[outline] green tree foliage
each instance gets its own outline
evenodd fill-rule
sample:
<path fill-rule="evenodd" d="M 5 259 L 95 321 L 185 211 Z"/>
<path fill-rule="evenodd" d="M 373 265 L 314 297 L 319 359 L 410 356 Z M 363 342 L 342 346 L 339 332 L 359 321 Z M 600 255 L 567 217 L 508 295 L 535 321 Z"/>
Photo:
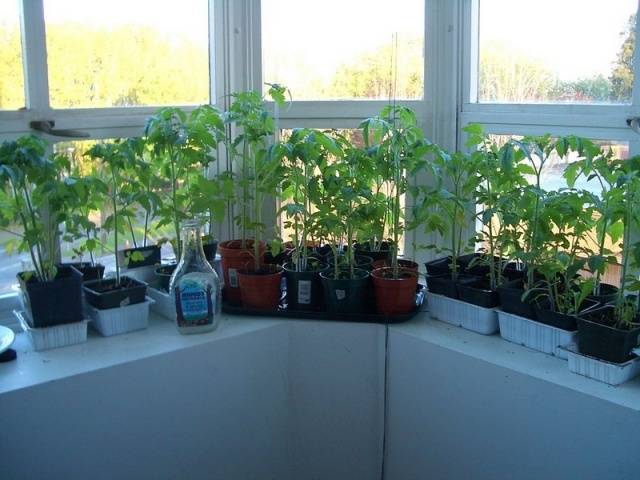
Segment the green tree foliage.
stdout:
<path fill-rule="evenodd" d="M 636 15 L 632 15 L 629 19 L 626 29 L 621 34 L 625 39 L 619 52 L 616 64 L 609 79 L 612 86 L 612 96 L 615 100 L 622 101 L 628 101 L 631 97 L 634 76 L 633 71 L 633 60 L 636 35 L 635 29 L 636 21 Z"/>

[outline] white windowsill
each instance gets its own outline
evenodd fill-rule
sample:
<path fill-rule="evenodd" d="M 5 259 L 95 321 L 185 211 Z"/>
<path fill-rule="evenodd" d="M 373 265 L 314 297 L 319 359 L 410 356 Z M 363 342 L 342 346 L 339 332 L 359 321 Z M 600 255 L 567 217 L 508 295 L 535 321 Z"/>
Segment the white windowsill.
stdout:
<path fill-rule="evenodd" d="M 18 334 L 13 347 L 18 353 L 18 360 L 0 365 L 0 394 L 116 365 L 251 333 L 270 328 L 307 322 L 299 320 L 223 315 L 219 329 L 209 334 L 184 336 L 177 332 L 172 322 L 152 313 L 148 329 L 107 338 L 100 336 L 90 328 L 87 343 L 41 352 L 34 352 L 24 334 Z M 572 390 L 578 393 L 601 399 L 640 412 L 640 377 L 617 387 L 613 387 L 572 373 L 568 370 L 567 361 L 522 347 L 505 341 L 497 335 L 485 336 L 430 319 L 427 313 L 421 313 L 413 321 L 390 326 L 390 355 L 393 360 L 393 335 L 405 335 L 500 367 Z M 363 328 L 383 328 L 379 325 L 361 324 Z M 331 329 L 335 322 L 326 322 L 326 328 Z"/>

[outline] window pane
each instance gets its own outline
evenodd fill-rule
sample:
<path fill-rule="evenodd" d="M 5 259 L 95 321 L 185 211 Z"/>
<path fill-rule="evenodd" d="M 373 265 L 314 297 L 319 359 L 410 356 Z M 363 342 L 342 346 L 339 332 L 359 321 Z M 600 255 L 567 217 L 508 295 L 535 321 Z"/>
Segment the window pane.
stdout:
<path fill-rule="evenodd" d="M 51 105 L 56 108 L 202 104 L 209 102 L 208 0 L 186 0 L 179 2 L 168 0 L 112 0 L 108 2 L 79 0 L 44 0 L 47 44 Z"/>
<path fill-rule="evenodd" d="M 328 0 L 321 2 L 302 2 L 295 0 L 262 0 L 262 12 L 263 77 L 265 82 L 284 84 L 290 89 L 294 100 L 379 99 L 388 99 L 393 86 L 391 62 L 394 49 L 391 35 L 397 32 L 397 78 L 396 99 L 418 99 L 423 98 L 424 0 L 407 0 L 397 3 L 380 0 Z"/>
<path fill-rule="evenodd" d="M 24 78 L 23 72 L 19 6 L 17 0 L 9 1 L 0 1 L 0 110 L 16 110 L 25 106 Z"/>
<path fill-rule="evenodd" d="M 633 79 L 632 60 L 635 41 L 635 19 L 637 0 L 617 0 L 613 3 L 600 0 L 538 0 L 529 2 L 502 0 L 480 0 L 480 50 L 478 97 L 480 102 L 630 103 Z"/>

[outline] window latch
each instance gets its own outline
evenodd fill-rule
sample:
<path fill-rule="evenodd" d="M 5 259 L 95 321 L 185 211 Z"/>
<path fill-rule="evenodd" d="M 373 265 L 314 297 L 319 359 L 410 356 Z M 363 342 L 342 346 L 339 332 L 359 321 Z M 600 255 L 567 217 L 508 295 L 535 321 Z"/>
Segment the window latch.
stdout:
<path fill-rule="evenodd" d="M 29 125 L 31 129 L 54 136 L 62 137 L 77 138 L 87 138 L 91 136 L 89 134 L 78 130 L 68 129 L 55 129 L 55 121 L 51 120 L 38 120 L 36 121 L 31 121 Z"/>
<path fill-rule="evenodd" d="M 627 125 L 635 132 L 639 134 L 640 134 L 640 117 L 631 117 L 626 120 Z"/>

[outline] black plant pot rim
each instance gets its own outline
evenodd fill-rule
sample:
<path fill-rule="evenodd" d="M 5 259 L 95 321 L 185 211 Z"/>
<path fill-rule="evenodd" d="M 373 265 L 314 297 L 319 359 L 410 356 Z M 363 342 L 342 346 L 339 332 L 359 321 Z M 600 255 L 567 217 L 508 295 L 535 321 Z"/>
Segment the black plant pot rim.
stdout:
<path fill-rule="evenodd" d="M 161 276 L 161 275 L 165 275 L 170 276 L 177 267 L 177 263 L 175 264 L 171 264 L 158 266 L 155 270 L 155 274 Z M 162 271 L 164 269 L 171 269 L 169 270 L 171 271 L 167 272 Z"/>
<path fill-rule="evenodd" d="M 294 262 L 287 262 L 282 265 L 282 269 L 287 272 L 298 273 L 306 273 L 321 272 L 326 270 L 330 267 L 328 263 L 320 261 L 319 260 L 319 264 L 318 268 L 308 269 L 309 263 L 307 265 L 307 269 L 303 270 L 297 270 L 293 263 Z"/>
<path fill-rule="evenodd" d="M 339 281 L 344 280 L 360 280 L 365 279 L 370 276 L 370 272 L 366 270 L 358 268 L 354 268 L 354 272 L 355 278 L 341 278 L 335 279 L 332 267 L 326 271 L 320 272 L 320 277 L 330 281 L 337 280 Z"/>
<path fill-rule="evenodd" d="M 582 317 L 581 314 L 586 314 L 593 313 L 599 309 L 592 309 L 587 312 L 582 312 L 575 318 L 579 321 L 594 325 L 614 331 L 624 333 L 629 333 L 638 332 L 640 335 L 640 323 L 631 323 L 635 326 L 631 329 L 621 329 L 611 325 L 609 325 Z M 600 308 L 605 308 L 609 305 L 605 305 Z"/>
<path fill-rule="evenodd" d="M 109 292 L 101 292 L 93 289 L 91 286 L 102 283 L 108 283 L 116 281 L 115 277 L 106 278 L 88 281 L 83 284 L 83 288 L 91 291 L 98 295 L 102 295 Z M 138 288 L 142 286 L 147 287 L 147 283 L 125 275 L 120 276 L 121 283 L 124 278 L 131 284 L 125 287 L 121 286 L 121 290 L 131 289 Z"/>

